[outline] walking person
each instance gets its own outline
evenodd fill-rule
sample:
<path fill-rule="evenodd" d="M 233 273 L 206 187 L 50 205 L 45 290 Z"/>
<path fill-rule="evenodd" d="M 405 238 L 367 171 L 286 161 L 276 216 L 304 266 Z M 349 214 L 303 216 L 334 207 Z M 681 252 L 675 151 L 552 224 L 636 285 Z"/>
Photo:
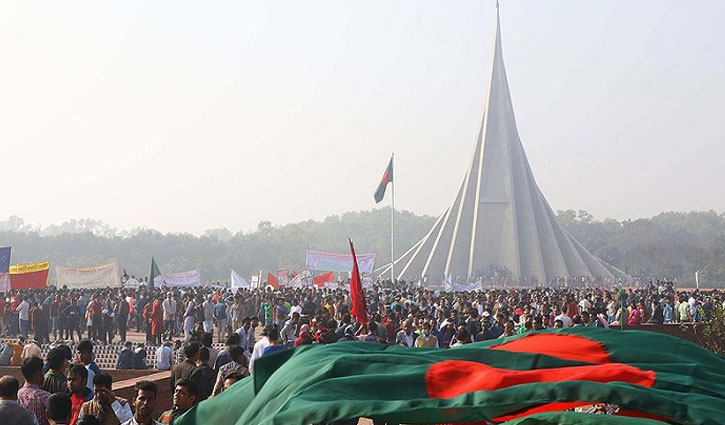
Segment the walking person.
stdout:
<path fill-rule="evenodd" d="M 163 330 L 163 315 L 161 301 L 160 297 L 153 302 L 150 318 L 151 324 L 151 331 L 152 341 L 155 345 L 160 346 L 161 344 L 161 337 Z"/>
<path fill-rule="evenodd" d="M 102 340 L 103 326 L 103 306 L 100 295 L 96 295 L 89 304 L 87 308 L 90 321 L 91 325 L 89 328 L 89 333 L 88 338 L 94 340 Z"/>
<path fill-rule="evenodd" d="M 137 292 L 134 301 L 134 308 L 136 327 L 136 332 L 141 332 L 142 322 L 143 324 L 143 318 L 142 314 L 146 301 L 145 294 Z"/>
<path fill-rule="evenodd" d="M 163 314 L 163 319 L 164 329 L 170 339 L 176 336 L 175 328 L 175 318 L 177 311 L 177 304 L 173 297 L 171 292 L 168 292 L 167 295 L 162 304 Z"/>
<path fill-rule="evenodd" d="M 191 333 L 194 327 L 196 320 L 197 312 L 197 308 L 193 297 L 189 296 L 184 315 L 183 329 L 184 333 L 184 338 L 188 341 L 191 337 Z"/>
<path fill-rule="evenodd" d="M 61 295 L 57 294 L 51 304 L 49 312 L 50 322 L 54 339 L 58 339 L 59 324 L 59 310 L 61 302 Z"/>
<path fill-rule="evenodd" d="M 37 302 L 33 302 L 33 306 L 31 310 L 31 317 L 36 341 L 41 344 L 49 342 L 49 334 L 48 330 L 49 320 L 47 309 L 43 304 L 38 304 Z"/>
<path fill-rule="evenodd" d="M 75 298 L 72 298 L 71 303 L 63 311 L 65 319 L 67 334 L 67 339 L 73 342 L 73 332 L 75 331 L 78 336 L 78 341 L 82 340 L 82 335 L 80 327 L 80 321 L 82 317 L 81 309 L 79 307 Z"/>
<path fill-rule="evenodd" d="M 219 299 L 217 303 L 214 307 L 214 319 L 217 325 L 217 340 L 221 343 L 225 337 L 228 325 L 227 314 L 227 305 L 223 299 Z"/>
<path fill-rule="evenodd" d="M 65 296 L 59 295 L 58 300 L 58 313 L 57 317 L 58 325 L 58 334 L 57 338 L 68 339 L 66 336 L 67 335 L 68 321 L 65 310 L 70 304 L 69 300 Z"/>
<path fill-rule="evenodd" d="M 128 318 L 129 320 L 130 306 L 123 291 L 122 290 L 120 294 L 120 298 L 116 306 L 116 311 L 115 316 L 116 324 L 119 334 L 121 341 L 126 341 Z"/>
<path fill-rule="evenodd" d="M 213 333 L 214 308 L 215 306 L 211 295 L 207 295 L 207 299 L 202 303 L 203 321 L 203 328 L 205 333 Z"/>
<path fill-rule="evenodd" d="M 16 311 L 18 315 L 18 321 L 20 330 L 20 334 L 25 338 L 29 337 L 28 336 L 30 324 L 30 309 L 31 307 L 27 300 L 26 301 L 22 295 L 17 296 L 21 303 L 17 306 Z"/>

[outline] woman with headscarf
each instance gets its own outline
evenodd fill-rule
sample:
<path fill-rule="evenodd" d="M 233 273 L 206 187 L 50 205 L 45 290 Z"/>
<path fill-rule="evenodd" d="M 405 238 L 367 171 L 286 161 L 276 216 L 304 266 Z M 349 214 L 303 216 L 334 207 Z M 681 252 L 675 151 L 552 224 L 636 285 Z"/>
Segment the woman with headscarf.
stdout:
<path fill-rule="evenodd" d="M 628 325 L 640 325 L 642 320 L 641 313 L 641 312 L 638 308 L 634 308 L 630 314 L 628 319 L 627 322 Z"/>
<path fill-rule="evenodd" d="M 300 327 L 299 337 L 295 340 L 294 347 L 301 345 L 311 344 L 313 343 L 313 339 L 311 335 L 310 328 L 308 324 L 302 324 Z"/>

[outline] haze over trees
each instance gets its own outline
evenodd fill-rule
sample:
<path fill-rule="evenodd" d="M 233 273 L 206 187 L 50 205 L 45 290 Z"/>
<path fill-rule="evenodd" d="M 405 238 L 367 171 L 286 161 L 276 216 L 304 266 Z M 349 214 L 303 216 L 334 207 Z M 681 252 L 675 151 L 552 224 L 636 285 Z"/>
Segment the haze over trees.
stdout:
<path fill-rule="evenodd" d="M 228 281 L 230 266 L 244 276 L 278 269 L 301 270 L 304 266 L 306 248 L 346 254 L 348 237 L 353 238 L 358 253 L 377 253 L 379 266 L 389 261 L 389 209 L 383 208 L 331 216 L 322 221 L 306 221 L 279 226 L 263 220 L 254 231 L 234 233 L 226 228 L 210 229 L 198 236 L 187 233 L 161 233 L 152 229 L 118 230 L 98 220 L 82 219 L 44 227 L 32 226 L 16 215 L 0 222 L 0 246 L 13 246 L 12 263 L 51 260 L 51 279 L 54 265 L 85 267 L 115 260 L 132 276 L 148 276 L 151 255 L 155 257 L 163 274 L 201 268 L 203 281 Z M 700 270 L 700 282 L 709 286 L 725 282 L 725 215 L 714 211 L 666 212 L 650 218 L 620 221 L 612 219 L 598 220 L 585 211 L 566 210 L 557 212 L 560 223 L 595 255 L 634 276 L 676 279 L 683 284 L 694 283 L 694 273 Z M 396 255 L 400 255 L 426 234 L 435 221 L 434 217 L 417 215 L 407 211 L 396 211 Z"/>

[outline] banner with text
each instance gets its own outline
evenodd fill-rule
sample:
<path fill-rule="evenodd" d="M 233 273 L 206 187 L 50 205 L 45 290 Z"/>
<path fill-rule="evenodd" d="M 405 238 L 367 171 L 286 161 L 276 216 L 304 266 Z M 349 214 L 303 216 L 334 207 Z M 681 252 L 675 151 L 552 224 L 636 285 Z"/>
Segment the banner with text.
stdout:
<path fill-rule="evenodd" d="M 157 287 L 197 287 L 201 285 L 200 272 L 199 268 L 191 271 L 168 274 L 163 274 L 154 278 L 154 285 Z"/>
<path fill-rule="evenodd" d="M 48 281 L 49 267 L 49 261 L 34 263 L 29 263 L 13 265 L 9 267 L 11 289 L 41 289 L 46 287 Z"/>
<path fill-rule="evenodd" d="M 338 254 L 307 250 L 306 267 L 311 270 L 319 271 L 350 272 L 352 269 L 352 255 Z M 373 270 L 376 254 L 360 254 L 356 256 L 358 265 L 360 273 L 371 273 Z"/>
<path fill-rule="evenodd" d="M 97 266 L 84 268 L 79 268 L 56 266 L 56 280 L 58 289 L 66 286 L 70 289 L 91 289 L 117 287 L 121 287 L 119 267 L 117 262 L 109 263 Z"/>

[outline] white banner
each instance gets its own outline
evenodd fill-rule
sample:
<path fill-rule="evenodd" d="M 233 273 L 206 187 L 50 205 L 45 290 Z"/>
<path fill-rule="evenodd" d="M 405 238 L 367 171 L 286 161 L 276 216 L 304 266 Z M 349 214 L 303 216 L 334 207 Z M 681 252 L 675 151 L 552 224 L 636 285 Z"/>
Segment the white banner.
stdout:
<path fill-rule="evenodd" d="M 374 282 L 372 278 L 372 276 L 365 274 L 362 278 L 362 287 L 368 289 L 369 289 L 373 288 L 373 284 Z"/>
<path fill-rule="evenodd" d="M 445 276 L 443 281 L 442 284 L 445 292 L 452 292 L 453 290 L 453 286 L 451 282 L 451 276 L 449 275 L 447 276 Z"/>
<path fill-rule="evenodd" d="M 242 277 L 231 268 L 231 276 L 230 280 L 231 284 L 231 290 L 235 293 L 240 289 L 250 289 L 251 287 L 249 283 Z"/>
<path fill-rule="evenodd" d="M 454 284 L 454 291 L 457 292 L 470 292 L 482 290 L 479 284 L 474 283 L 474 284 L 467 285 L 463 284 Z"/>
<path fill-rule="evenodd" d="M 89 289 L 115 287 L 121 287 L 119 267 L 118 262 L 112 262 L 103 265 L 85 268 L 77 268 L 56 266 L 56 279 L 58 288 L 66 286 L 70 289 Z"/>
<path fill-rule="evenodd" d="M 469 284 L 451 283 L 451 276 L 446 276 L 442 283 L 443 291 L 448 292 L 467 292 L 478 291 L 482 289 L 482 281 L 480 278 L 475 282 Z"/>
<path fill-rule="evenodd" d="M 165 274 L 158 276 L 154 279 L 154 285 L 157 287 L 197 287 L 201 285 L 200 273 L 199 269 L 179 273 Z"/>
<path fill-rule="evenodd" d="M 260 287 L 259 276 L 260 275 L 255 275 L 251 276 L 251 286 L 254 290 L 255 289 Z"/>
<path fill-rule="evenodd" d="M 482 289 L 482 283 L 481 279 L 477 280 L 477 281 L 470 284 L 461 284 L 455 283 L 453 286 L 455 292 L 467 292 L 478 291 Z"/>

